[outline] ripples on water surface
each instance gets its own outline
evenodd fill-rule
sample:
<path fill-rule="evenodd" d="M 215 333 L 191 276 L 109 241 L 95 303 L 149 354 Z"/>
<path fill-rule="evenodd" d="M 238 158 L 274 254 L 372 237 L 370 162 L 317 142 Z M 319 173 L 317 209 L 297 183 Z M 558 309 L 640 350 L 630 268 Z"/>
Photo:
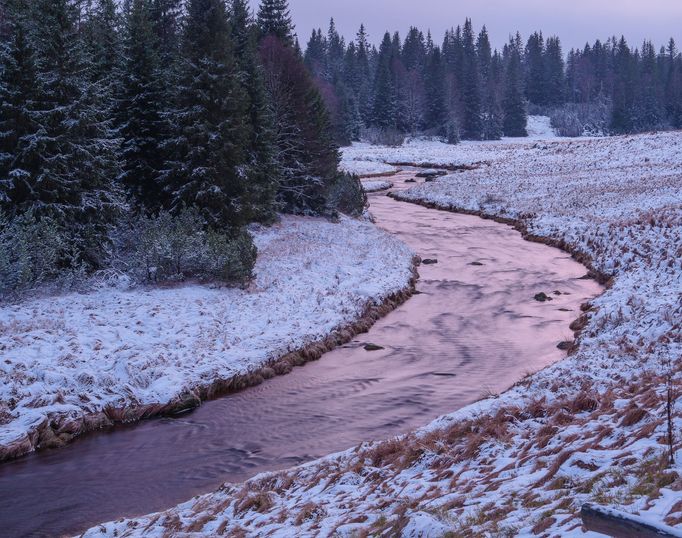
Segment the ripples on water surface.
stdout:
<path fill-rule="evenodd" d="M 510 227 L 475 217 L 442 212 L 395 201 L 381 193 L 369 196 L 377 223 L 409 244 L 422 258 L 436 258 L 439 264 L 420 267 L 419 293 L 352 343 L 325 355 L 321 360 L 243 392 L 206 404 L 193 413 L 177 419 L 161 419 L 86 436 L 64 449 L 42 452 L 0 466 L 0 525 L 2 536 L 52 536 L 76 532 L 102 521 L 159 510 L 211 490 L 225 481 L 241 481 L 263 471 L 285 468 L 372 439 L 382 439 L 417 428 L 488 393 L 501 392 L 529 372 L 537 370 L 564 356 L 555 346 L 561 341 L 571 339 L 570 322 L 579 315 L 579 304 L 601 292 L 596 282 L 580 279 L 587 270 L 559 250 L 525 241 Z M 535 293 L 564 292 L 549 303 L 535 302 Z M 370 341 L 386 349 L 368 353 L 362 346 Z M 400 189 L 409 173 L 395 178 Z"/>

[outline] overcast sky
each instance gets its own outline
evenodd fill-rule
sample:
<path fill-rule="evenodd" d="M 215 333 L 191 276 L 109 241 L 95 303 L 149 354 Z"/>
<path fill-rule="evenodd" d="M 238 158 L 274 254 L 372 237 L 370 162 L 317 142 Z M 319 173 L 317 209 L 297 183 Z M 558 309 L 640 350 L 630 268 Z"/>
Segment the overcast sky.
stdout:
<path fill-rule="evenodd" d="M 404 32 L 412 25 L 431 30 L 437 43 L 441 41 L 445 29 L 463 22 L 465 17 L 471 17 L 477 30 L 486 23 L 495 47 L 501 47 L 511 32 L 520 31 L 524 38 L 537 29 L 548 35 L 556 34 L 560 36 L 566 52 L 572 47 L 581 47 L 588 41 L 624 34 L 631 44 L 639 46 L 644 39 L 652 39 L 658 47 L 673 36 L 682 47 L 682 0 L 375 0 L 290 0 L 291 11 L 302 47 L 306 43 L 313 28 L 320 27 L 326 30 L 330 16 L 334 17 L 340 32 L 347 38 L 354 36 L 361 22 L 365 23 L 372 42 L 378 43 L 385 30 Z M 255 7 L 259 0 L 252 0 Z"/>

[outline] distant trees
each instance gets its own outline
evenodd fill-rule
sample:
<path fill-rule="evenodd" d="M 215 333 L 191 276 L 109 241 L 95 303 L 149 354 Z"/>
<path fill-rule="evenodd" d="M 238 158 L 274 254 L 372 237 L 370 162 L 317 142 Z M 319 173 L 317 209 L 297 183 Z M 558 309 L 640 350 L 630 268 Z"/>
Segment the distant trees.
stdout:
<path fill-rule="evenodd" d="M 398 34 L 385 33 L 377 48 L 369 46 L 365 27 L 361 26 L 355 41 L 346 45 L 331 24 L 329 32 L 314 31 L 305 52 L 306 65 L 311 72 L 330 112 L 336 141 L 344 143 L 364 137 L 392 139 L 401 134 L 437 134 L 452 140 L 494 140 L 504 136 L 526 136 L 527 113 L 551 115 L 554 126 L 563 134 L 576 136 L 585 132 L 610 134 L 682 127 L 682 56 L 672 40 L 657 53 L 649 41 L 634 51 L 624 39 L 611 38 L 605 43 L 597 41 L 581 50 L 572 50 L 565 56 L 559 37 L 534 32 L 525 42 L 516 33 L 500 52 L 492 49 L 486 27 L 476 34 L 470 19 L 463 24 L 446 32 L 441 47 L 435 46 L 432 37 L 416 28 L 410 28 L 403 42 Z M 343 56 L 344 69 L 335 68 Z"/>
<path fill-rule="evenodd" d="M 503 55 L 505 66 L 504 90 L 502 104 L 504 113 L 503 126 L 503 132 L 505 136 L 514 137 L 523 137 L 527 136 L 526 126 L 527 122 L 527 103 L 524 97 L 523 72 L 521 44 L 521 39 L 518 33 L 515 38 L 510 40 L 504 49 Z"/>

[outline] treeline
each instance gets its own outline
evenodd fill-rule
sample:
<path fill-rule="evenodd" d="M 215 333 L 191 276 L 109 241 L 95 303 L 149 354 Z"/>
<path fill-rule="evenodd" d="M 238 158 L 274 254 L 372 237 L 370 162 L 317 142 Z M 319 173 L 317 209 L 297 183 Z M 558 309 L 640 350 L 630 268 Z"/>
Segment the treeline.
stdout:
<path fill-rule="evenodd" d="M 630 48 L 624 38 L 587 45 L 584 50 L 571 50 L 566 59 L 559 38 L 534 33 L 525 42 L 517 32 L 501 50 L 493 50 L 486 27 L 475 33 L 471 20 L 446 32 L 442 44 L 436 45 L 431 35 L 412 27 L 403 40 L 398 33 L 385 34 L 378 49 L 370 45 L 365 27 L 361 26 L 355 40 L 347 44 L 337 31 L 332 18 L 328 31 L 315 30 L 307 43 L 305 61 L 327 102 L 338 142 L 345 143 L 362 138 L 384 142 L 400 141 L 403 134 L 428 134 L 446 137 L 452 144 L 460 140 L 495 140 L 503 136 L 526 137 L 527 113 L 550 115 L 555 128 L 565 135 L 632 133 L 658 129 L 682 127 L 682 57 L 672 40 L 657 53 L 651 42 L 645 42 L 640 50 Z"/>
<path fill-rule="evenodd" d="M 26 288 L 68 271 L 81 273 L 113 267 L 149 280 L 191 276 L 241 280 L 249 276 L 255 260 L 255 249 L 244 227 L 251 222 L 271 223 L 279 212 L 318 215 L 361 211 L 365 201 L 357 179 L 338 172 L 339 155 L 326 109 L 296 46 L 286 0 L 264 0 L 254 18 L 246 0 L 59 0 L 2 0 L 0 19 L 0 291 Z"/>

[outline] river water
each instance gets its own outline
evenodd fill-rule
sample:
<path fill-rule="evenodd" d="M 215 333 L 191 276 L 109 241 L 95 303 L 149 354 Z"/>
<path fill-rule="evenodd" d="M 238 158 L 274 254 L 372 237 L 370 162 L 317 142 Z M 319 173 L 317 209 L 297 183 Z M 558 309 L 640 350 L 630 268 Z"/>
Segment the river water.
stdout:
<path fill-rule="evenodd" d="M 160 510 L 216 488 L 225 481 L 242 481 L 264 471 L 284 468 L 350 447 L 364 440 L 382 439 L 412 430 L 485 396 L 506 389 L 528 373 L 539 370 L 566 355 L 555 347 L 559 342 L 573 338 L 568 324 L 578 317 L 580 304 L 602 292 L 597 282 L 581 279 L 587 270 L 560 250 L 525 241 L 511 227 L 471 216 L 453 214 L 396 201 L 380 193 L 369 196 L 377 224 L 409 244 L 422 258 L 438 260 L 437 264 L 420 266 L 419 293 L 350 344 L 327 354 L 320 360 L 244 392 L 207 403 L 193 413 L 174 419 L 159 419 L 84 436 L 66 448 L 40 452 L 0 466 L 0 534 L 7 538 L 23 536 L 58 536 L 83 530 L 99 522 Z M 413 173 L 402 173 L 391 179 L 401 189 Z M 555 298 L 542 304 L 533 299 L 541 291 Z M 382 346 L 384 350 L 364 351 L 366 342 Z"/>

